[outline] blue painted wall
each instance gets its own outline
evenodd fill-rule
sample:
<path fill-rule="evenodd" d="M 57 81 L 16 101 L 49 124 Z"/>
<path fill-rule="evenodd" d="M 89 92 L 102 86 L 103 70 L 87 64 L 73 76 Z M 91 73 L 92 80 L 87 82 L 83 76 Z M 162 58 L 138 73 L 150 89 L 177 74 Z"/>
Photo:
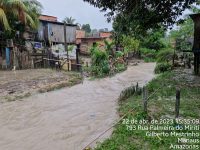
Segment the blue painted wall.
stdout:
<path fill-rule="evenodd" d="M 8 48 L 6 48 L 6 65 L 9 66 L 10 66 L 10 49 Z"/>

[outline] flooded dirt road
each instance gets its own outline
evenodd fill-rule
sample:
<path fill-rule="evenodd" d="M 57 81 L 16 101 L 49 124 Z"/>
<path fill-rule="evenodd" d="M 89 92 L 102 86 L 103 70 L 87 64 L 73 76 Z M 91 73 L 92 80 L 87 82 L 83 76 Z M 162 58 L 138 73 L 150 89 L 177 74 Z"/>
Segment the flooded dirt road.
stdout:
<path fill-rule="evenodd" d="M 35 95 L 31 97 L 23 99 L 22 101 L 17 101 L 1 104 L 0 105 L 0 150 L 80 150 L 100 134 L 110 127 L 118 119 L 117 112 L 117 99 L 123 89 L 139 81 L 139 85 L 143 85 L 153 78 L 154 76 L 153 72 L 155 65 L 154 63 L 143 63 L 136 66 L 132 66 L 128 68 L 128 70 L 113 77 L 92 81 L 86 80 L 81 84 L 73 86 L 73 87 L 42 94 Z"/>

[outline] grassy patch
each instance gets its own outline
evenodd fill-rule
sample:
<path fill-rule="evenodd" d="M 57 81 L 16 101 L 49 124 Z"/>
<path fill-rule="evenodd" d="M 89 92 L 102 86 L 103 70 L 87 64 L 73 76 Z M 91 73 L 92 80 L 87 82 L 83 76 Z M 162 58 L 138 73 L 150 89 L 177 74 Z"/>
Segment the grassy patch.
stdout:
<path fill-rule="evenodd" d="M 92 69 L 93 71 L 92 67 L 85 67 L 83 68 L 83 72 L 84 72 L 89 75 L 90 79 L 91 80 L 100 79 L 108 77 L 112 77 L 119 73 L 120 73 L 127 70 L 128 66 L 127 68 L 127 65 L 122 64 L 118 64 L 115 69 L 111 72 L 110 72 L 107 74 L 100 73 L 95 75 L 92 73 Z"/>
<path fill-rule="evenodd" d="M 145 62 L 156 62 L 157 51 L 152 49 L 144 48 L 140 48 L 140 51 L 142 59 L 144 59 Z"/>
<path fill-rule="evenodd" d="M 78 76 L 77 77 L 71 78 L 68 80 L 60 82 L 53 84 L 51 84 L 47 86 L 43 87 L 38 90 L 38 92 L 43 93 L 48 92 L 59 89 L 66 87 L 72 86 L 78 84 L 82 82 L 82 78 Z"/>
<path fill-rule="evenodd" d="M 24 93 L 19 95 L 10 96 L 8 95 L 3 98 L 8 102 L 10 102 L 23 99 L 24 98 L 31 96 L 31 93 L 29 92 Z"/>
<path fill-rule="evenodd" d="M 148 105 L 148 115 L 143 113 L 142 96 L 140 95 L 134 95 L 119 102 L 120 106 L 118 110 L 120 117 L 126 114 L 128 114 L 124 119 L 140 121 L 138 120 L 146 119 L 150 121 L 154 119 L 158 120 L 163 119 L 168 119 L 173 120 L 175 117 L 175 110 L 174 112 L 175 104 L 176 87 L 181 88 L 181 97 L 180 114 L 180 118 L 185 119 L 200 119 L 200 95 L 199 86 L 195 86 L 191 87 L 186 82 L 188 81 L 181 81 L 181 72 L 177 71 L 173 71 L 171 72 L 167 72 L 159 76 L 155 79 L 150 82 L 147 86 L 149 95 L 156 93 L 149 98 Z M 186 143 L 178 143 L 178 137 L 172 136 L 167 137 L 163 136 L 146 136 L 147 131 L 137 130 L 132 130 L 124 124 L 124 120 L 123 120 L 118 124 L 116 125 L 112 135 L 110 139 L 105 140 L 103 143 L 99 143 L 95 150 L 169 150 L 171 144 L 176 145 L 183 145 Z M 191 133 L 192 131 L 196 133 L 200 134 L 200 131 L 193 130 L 175 131 L 176 133 L 187 132 Z M 162 132 L 166 133 L 170 133 L 170 130 L 158 130 L 157 133 Z M 200 145 L 200 141 L 196 143 L 190 143 L 187 145 Z M 176 127 L 177 125 L 174 121 L 170 126 Z M 200 137 L 193 137 L 195 139 L 199 139 Z M 147 126 L 150 126 L 150 123 L 147 123 Z M 164 126 L 167 124 L 163 124 L 159 126 Z M 130 108 L 132 110 L 130 113 Z M 191 139 L 192 137 L 187 137 Z"/>

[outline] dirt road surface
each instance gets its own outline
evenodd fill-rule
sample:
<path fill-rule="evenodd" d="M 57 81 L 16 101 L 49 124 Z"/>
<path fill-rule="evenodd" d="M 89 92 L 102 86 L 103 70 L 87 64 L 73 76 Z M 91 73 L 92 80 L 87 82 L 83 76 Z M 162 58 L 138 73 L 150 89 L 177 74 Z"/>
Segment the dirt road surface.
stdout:
<path fill-rule="evenodd" d="M 16 101 L 0 104 L 0 150 L 80 150 L 112 125 L 118 119 L 117 110 L 117 99 L 124 88 L 139 82 L 140 87 L 155 77 L 153 72 L 155 65 L 154 63 L 143 63 L 136 66 L 132 66 L 128 68 L 128 70 L 113 77 L 92 81 L 86 80 L 81 84 L 76 85 L 72 87 L 59 90 L 47 93 L 35 95 L 20 101 Z M 104 138 L 105 138 L 112 133 L 108 133 Z"/>

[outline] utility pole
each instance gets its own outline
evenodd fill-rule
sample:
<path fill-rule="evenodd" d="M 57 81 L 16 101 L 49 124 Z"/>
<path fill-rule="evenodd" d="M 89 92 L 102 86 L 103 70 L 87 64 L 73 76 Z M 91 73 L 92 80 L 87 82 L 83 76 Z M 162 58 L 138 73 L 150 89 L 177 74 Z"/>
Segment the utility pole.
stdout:
<path fill-rule="evenodd" d="M 67 60 L 68 70 L 69 72 L 69 60 L 68 47 L 66 33 L 66 23 L 64 23 L 64 42 L 65 50 L 67 53 Z"/>
<path fill-rule="evenodd" d="M 77 70 L 78 72 L 80 69 L 80 67 L 79 64 L 80 66 L 79 62 L 79 58 L 80 48 L 80 44 L 77 44 L 76 54 L 76 58 Z"/>

